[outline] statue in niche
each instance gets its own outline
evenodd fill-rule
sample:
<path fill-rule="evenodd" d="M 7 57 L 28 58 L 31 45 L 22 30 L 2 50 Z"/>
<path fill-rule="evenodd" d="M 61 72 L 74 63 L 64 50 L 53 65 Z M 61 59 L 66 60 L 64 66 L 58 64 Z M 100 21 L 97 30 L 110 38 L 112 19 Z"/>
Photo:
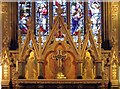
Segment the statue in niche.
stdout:
<path fill-rule="evenodd" d="M 33 49 L 30 53 L 30 57 L 29 55 L 26 66 L 26 73 L 25 77 L 28 79 L 37 79 L 37 59 L 36 61 L 34 51 Z"/>
<path fill-rule="evenodd" d="M 93 71 L 93 63 L 91 55 L 89 50 L 87 50 L 85 55 L 85 59 L 83 64 L 84 68 L 84 75 L 85 79 L 92 79 Z"/>

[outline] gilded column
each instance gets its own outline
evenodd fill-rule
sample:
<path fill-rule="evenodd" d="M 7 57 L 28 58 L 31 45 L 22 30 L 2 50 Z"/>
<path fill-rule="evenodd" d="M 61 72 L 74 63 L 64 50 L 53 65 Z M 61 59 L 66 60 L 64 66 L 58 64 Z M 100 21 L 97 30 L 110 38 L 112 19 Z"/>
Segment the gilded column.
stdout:
<path fill-rule="evenodd" d="M 44 62 L 42 58 L 42 48 L 41 44 L 42 42 L 41 35 L 41 31 L 39 31 L 38 46 L 39 44 L 39 52 L 38 65 L 38 79 L 43 79 L 44 78 L 43 75 L 43 64 Z"/>
<path fill-rule="evenodd" d="M 11 40 L 10 35 L 10 19 L 9 21 L 10 15 L 9 17 L 10 12 L 9 14 L 10 7 L 9 4 L 11 3 L 6 2 L 2 2 L 0 3 L 1 7 L 1 14 L 0 12 L 1 16 L 0 18 L 2 19 L 0 19 L 2 24 L 1 25 L 1 29 L 2 31 L 1 32 L 2 36 L 1 34 L 2 37 L 0 43 L 2 46 L 2 50 L 3 48 L 5 52 L 5 48 L 7 50 L 9 48 L 10 38 Z M 10 68 L 7 64 L 8 71 L 7 69 L 8 74 L 5 76 L 9 77 L 6 79 L 9 79 L 10 75 L 10 69 L 8 68 Z M 3 59 L 2 58 L 2 60 L 3 60 Z M 4 68 L 3 69 L 4 71 Z M 3 76 L 4 76 L 4 75 L 3 74 Z"/>
<path fill-rule="evenodd" d="M 111 2 L 111 39 L 112 47 L 111 54 L 111 58 L 110 73 L 111 74 L 110 77 L 111 75 L 110 79 L 116 81 L 117 82 L 118 80 L 118 18 L 119 4 L 118 2 Z M 116 84 L 115 82 L 112 82 L 113 85 Z"/>
<path fill-rule="evenodd" d="M 118 24 L 120 24 L 120 1 L 119 3 L 119 9 L 118 14 L 119 12 L 118 16 L 119 14 L 118 19 Z M 118 43 L 119 51 L 119 57 L 118 57 L 120 61 L 120 39 L 118 39 Z M 118 38 L 120 38 L 120 25 L 118 25 Z M 119 64 L 120 64 L 120 63 L 119 62 Z"/>
<path fill-rule="evenodd" d="M 99 61 L 96 61 L 96 78 L 98 79 L 102 79 L 102 75 L 101 77 L 102 73 L 102 64 L 101 60 L 97 60 Z"/>
<path fill-rule="evenodd" d="M 2 5 L 2 33 L 3 43 L 3 47 L 8 47 L 9 46 L 10 38 L 10 27 L 9 14 L 9 3 L 7 2 L 3 2 Z"/>
<path fill-rule="evenodd" d="M 21 79 L 25 79 L 25 62 L 23 61 L 19 61 L 18 64 L 18 78 Z"/>
<path fill-rule="evenodd" d="M 82 66 L 83 62 L 82 61 L 78 61 L 77 64 L 77 79 L 82 79 Z"/>
<path fill-rule="evenodd" d="M 44 62 L 43 61 L 39 61 L 38 64 L 38 79 L 43 79 L 44 78 L 43 73 L 43 64 Z"/>
<path fill-rule="evenodd" d="M 101 42 L 102 44 L 101 35 L 101 31 L 99 29 L 98 34 L 98 54 L 99 52 L 98 56 L 98 60 L 96 60 L 96 77 L 97 79 L 101 79 L 103 77 L 102 74 L 102 73 L 104 69 L 104 64 L 102 63 L 101 56 Z"/>

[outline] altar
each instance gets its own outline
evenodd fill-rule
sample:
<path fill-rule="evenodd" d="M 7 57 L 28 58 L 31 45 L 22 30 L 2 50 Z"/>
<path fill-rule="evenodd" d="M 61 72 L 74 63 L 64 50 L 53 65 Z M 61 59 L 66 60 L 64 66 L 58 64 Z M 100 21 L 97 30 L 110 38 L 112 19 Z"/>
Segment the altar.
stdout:
<path fill-rule="evenodd" d="M 33 80 L 20 79 L 15 82 L 19 85 L 16 86 L 19 87 L 21 89 L 101 89 L 101 88 L 106 86 L 102 85 L 104 84 L 108 82 L 106 81 L 105 80 L 103 84 L 103 80 L 101 79 L 90 80 L 84 79 L 80 80 L 82 79 L 47 79 Z"/>
<path fill-rule="evenodd" d="M 45 43 L 43 40 L 43 36 L 39 30 L 38 33 L 38 38 L 35 37 L 32 26 L 32 19 L 29 18 L 28 24 L 29 30 L 28 29 L 25 37 L 26 37 L 23 43 L 21 42 L 22 38 L 21 33 L 22 32 L 18 31 L 20 35 L 18 37 L 18 50 L 11 51 L 5 47 L 2 52 L 2 68 L 3 74 L 2 76 L 3 80 L 8 80 L 11 82 L 6 82 L 1 86 L 4 87 L 13 86 L 13 89 L 67 89 L 99 89 L 108 87 L 108 80 L 110 80 L 109 83 L 111 88 L 111 81 L 114 80 L 114 84 L 118 85 L 118 64 L 117 55 L 116 57 L 117 52 L 114 50 L 117 49 L 113 47 L 111 51 L 106 51 L 101 48 L 102 42 L 100 29 L 98 32 L 98 37 L 96 38 L 95 39 L 91 27 L 92 22 L 91 21 L 89 17 L 88 16 L 86 27 L 87 25 L 86 33 L 85 31 L 84 39 L 81 38 L 81 34 L 82 35 L 80 31 L 78 31 L 78 36 L 74 35 L 75 36 L 72 35 L 67 27 L 67 25 L 64 21 L 64 17 L 62 15 L 62 10 L 60 4 L 57 9 L 58 16 L 55 17 L 54 22 L 50 31 L 49 35 L 47 35 Z M 98 40 L 96 44 L 96 39 Z M 74 38 L 76 38 L 76 42 Z M 6 84 L 8 85 L 3 85 Z"/>

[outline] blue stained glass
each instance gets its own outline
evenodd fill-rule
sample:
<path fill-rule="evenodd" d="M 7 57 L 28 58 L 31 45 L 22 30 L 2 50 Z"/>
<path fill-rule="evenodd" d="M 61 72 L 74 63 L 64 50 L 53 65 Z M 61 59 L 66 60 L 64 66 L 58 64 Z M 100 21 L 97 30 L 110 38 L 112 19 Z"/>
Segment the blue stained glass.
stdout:
<path fill-rule="evenodd" d="M 18 2 L 18 16 L 19 26 L 18 24 L 20 31 L 21 29 L 21 32 L 22 34 L 26 34 L 27 30 L 28 30 L 27 21 L 30 16 L 31 16 L 31 13 L 32 3 L 28 0 L 24 2 Z"/>
<path fill-rule="evenodd" d="M 98 30 L 101 29 L 101 4 L 102 3 L 98 2 L 89 1 L 88 3 L 88 7 L 89 11 L 88 9 L 88 15 L 91 19 L 92 23 L 91 27 L 93 32 L 94 37 L 97 41 L 98 36 L 97 38 L 98 34 Z"/>
<path fill-rule="evenodd" d="M 36 35 L 38 35 L 38 30 L 41 30 L 42 35 L 48 35 L 49 30 L 48 32 L 49 26 L 48 21 L 49 23 L 49 19 L 48 12 L 49 14 L 48 6 L 48 2 L 42 1 L 36 1 Z"/>
<path fill-rule="evenodd" d="M 58 7 L 58 5 L 61 5 L 61 7 L 63 10 L 62 16 L 64 17 L 64 21 L 66 22 L 66 2 L 65 1 L 57 0 L 58 1 L 53 1 L 53 17 L 57 16 L 57 14 L 56 10 Z M 54 18 L 53 19 L 54 21 Z"/>
<path fill-rule="evenodd" d="M 84 2 L 71 2 L 71 34 L 73 35 L 77 35 L 78 31 L 79 29 L 81 33 L 81 36 L 85 35 L 84 34 Z"/>
<path fill-rule="evenodd" d="M 74 1 L 70 3 L 70 12 L 71 16 L 70 14 L 71 18 L 71 34 L 73 37 L 73 41 L 76 42 L 76 46 L 78 47 L 78 31 L 82 32 L 81 33 L 81 40 L 83 40 L 84 36 L 84 2 L 74 2 Z"/>

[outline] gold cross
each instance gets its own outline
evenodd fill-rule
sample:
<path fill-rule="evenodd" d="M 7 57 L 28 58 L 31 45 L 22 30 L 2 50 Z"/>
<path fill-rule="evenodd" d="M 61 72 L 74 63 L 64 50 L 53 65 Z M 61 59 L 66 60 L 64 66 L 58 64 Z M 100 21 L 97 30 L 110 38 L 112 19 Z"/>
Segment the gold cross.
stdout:
<path fill-rule="evenodd" d="M 58 66 L 59 68 L 62 67 L 62 60 L 66 58 L 66 55 L 62 55 L 62 50 L 58 50 L 58 54 L 52 57 L 55 58 L 58 62 Z"/>

